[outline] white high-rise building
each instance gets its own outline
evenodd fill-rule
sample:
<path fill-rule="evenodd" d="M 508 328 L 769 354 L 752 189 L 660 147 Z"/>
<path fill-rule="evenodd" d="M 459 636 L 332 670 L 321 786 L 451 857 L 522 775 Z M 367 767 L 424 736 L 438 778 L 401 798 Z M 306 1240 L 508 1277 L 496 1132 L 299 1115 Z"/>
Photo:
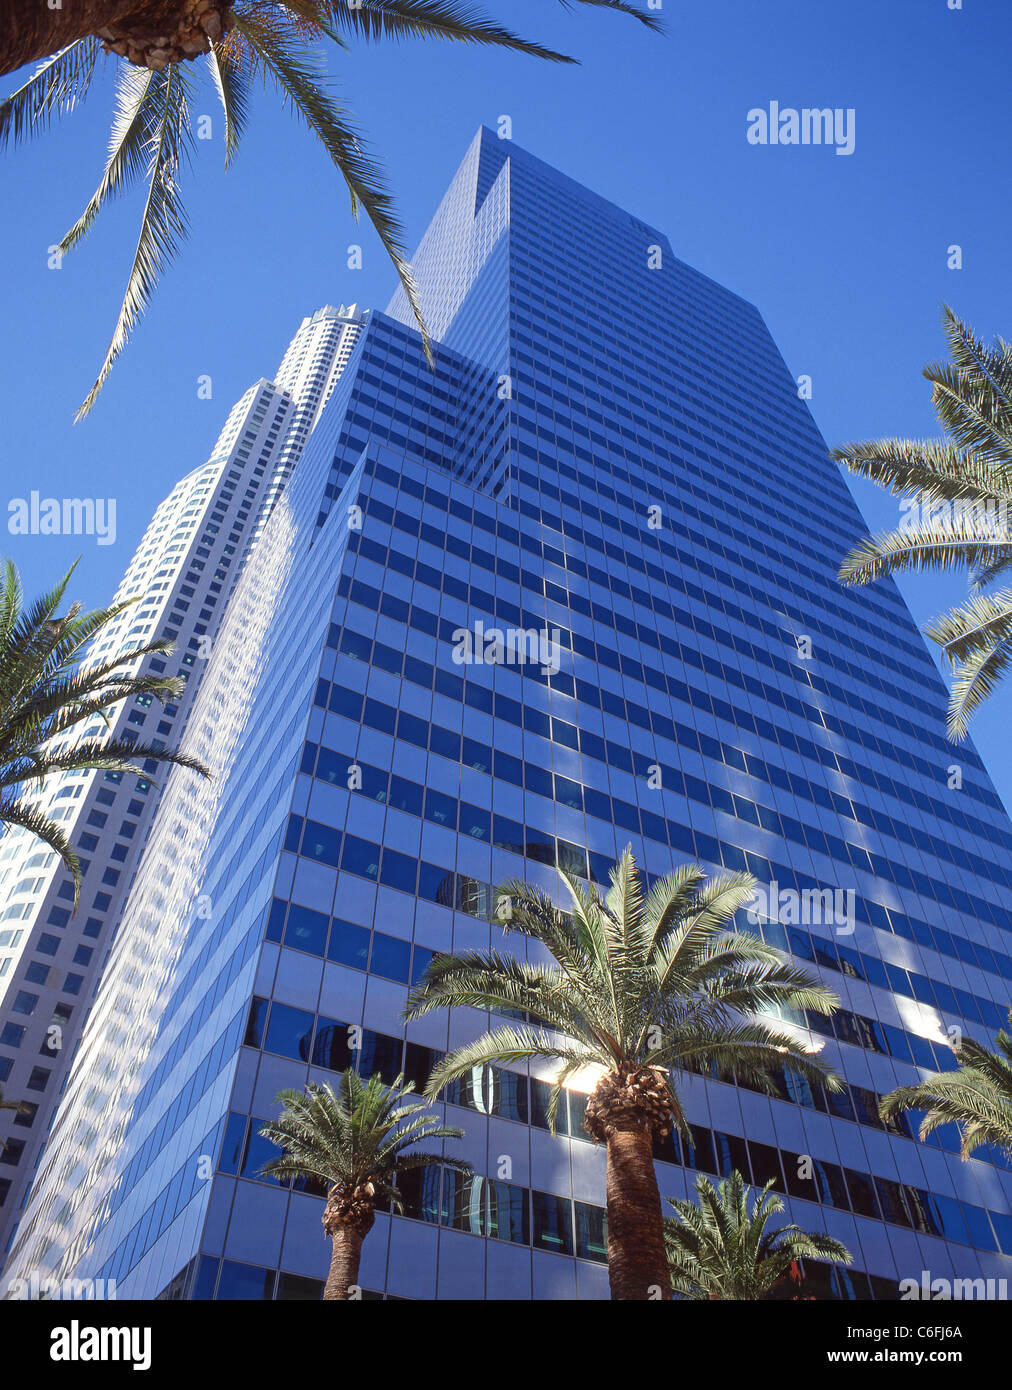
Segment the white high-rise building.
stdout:
<path fill-rule="evenodd" d="M 324 407 L 327 403 L 361 333 L 366 316 L 356 305 L 335 307 L 326 306 L 305 318 L 285 353 L 275 378 L 275 384 L 291 396 L 294 407 L 290 424 L 279 450 L 274 475 L 264 497 L 254 534 L 258 536 Z"/>
<path fill-rule="evenodd" d="M 181 674 L 188 682 L 181 698 L 162 707 L 151 695 L 140 696 L 113 709 L 108 737 L 154 747 L 177 744 L 227 599 L 245 558 L 291 473 L 366 321 L 356 308 L 326 306 L 304 320 L 285 353 L 274 380 L 260 379 L 234 404 L 207 461 L 184 477 L 158 507 L 116 592 L 114 603 L 134 601 L 100 633 L 84 662 L 89 666 L 166 636 L 176 644 L 173 654 L 139 656 L 129 671 Z M 80 858 L 83 877 L 80 906 L 74 914 L 72 879 L 56 852 L 23 830 L 12 830 L 0 839 L 0 1082 L 8 1099 L 21 1102 L 21 1112 L 0 1111 L 0 1249 L 5 1249 L 45 1143 L 52 1117 L 148 833 L 160 788 L 147 776 L 85 771 L 52 776 L 33 794 L 34 803 L 62 826 Z M 75 736 L 103 738 L 105 726 L 97 718 Z M 143 770 L 163 783 L 167 767 L 146 759 Z"/>

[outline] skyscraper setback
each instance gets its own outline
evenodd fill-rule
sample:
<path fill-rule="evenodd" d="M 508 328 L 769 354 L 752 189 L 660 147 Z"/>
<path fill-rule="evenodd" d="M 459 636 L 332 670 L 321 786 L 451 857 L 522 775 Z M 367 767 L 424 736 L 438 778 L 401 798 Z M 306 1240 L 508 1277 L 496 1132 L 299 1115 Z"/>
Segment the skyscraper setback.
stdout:
<path fill-rule="evenodd" d="M 685 860 L 753 872 L 766 891 L 753 930 L 824 977 L 842 997 L 835 1016 L 793 1022 L 848 1083 L 837 1095 L 786 1077 L 776 1099 L 698 1075 L 680 1079 L 692 1135 L 657 1151 L 661 1193 L 685 1196 L 694 1170 L 775 1181 L 799 1224 L 837 1236 L 854 1254 L 854 1268 L 810 1271 L 828 1295 L 890 1299 L 903 1279 L 1007 1276 L 1012 1248 L 1009 1170 L 993 1150 L 963 1164 L 947 1135 L 921 1145 L 911 1127 L 880 1122 L 878 1096 L 952 1062 L 953 1028 L 986 1040 L 1003 1023 L 1011 968 L 1008 911 L 1010 825 L 975 751 L 945 742 L 943 687 L 894 585 L 848 592 L 835 579 L 839 557 L 863 532 L 862 522 L 756 309 L 675 258 L 665 236 L 485 129 L 468 150 L 413 261 L 437 360 L 430 371 L 403 295 L 368 316 L 294 469 L 288 468 L 222 617 L 187 721 L 185 749 L 216 767 L 212 784 L 172 773 L 158 807 L 49 1141 L 14 1240 L 4 1277 L 115 1279 L 119 1297 L 316 1298 L 328 1265 L 318 1196 L 261 1178 L 270 1150 L 257 1133 L 283 1087 L 333 1079 L 345 1065 L 424 1081 L 435 1055 L 487 1026 L 485 1015 L 434 1015 L 404 1026 L 403 1002 L 434 952 L 501 944 L 490 914 L 493 885 L 520 875 L 554 893 L 557 864 L 600 883 L 627 842 L 654 876 Z M 405 1214 L 381 1216 L 364 1247 L 362 1283 L 369 1292 L 415 1298 L 594 1298 L 606 1296 L 603 1155 L 581 1130 L 582 1092 L 568 1092 L 555 1136 L 546 1125 L 546 1070 L 481 1068 L 445 1096 L 475 1174 L 435 1173 L 404 1192 Z M 559 662 L 456 662 L 460 632 L 551 632 Z"/>

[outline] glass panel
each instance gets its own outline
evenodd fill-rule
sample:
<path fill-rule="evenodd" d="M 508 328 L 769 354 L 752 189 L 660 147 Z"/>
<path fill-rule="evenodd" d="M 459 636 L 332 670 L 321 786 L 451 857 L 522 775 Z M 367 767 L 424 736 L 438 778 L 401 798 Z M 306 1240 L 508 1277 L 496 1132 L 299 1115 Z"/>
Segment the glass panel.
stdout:
<path fill-rule="evenodd" d="M 527 1078 L 502 1068 L 491 1067 L 486 1082 L 486 1092 L 489 1102 L 489 1111 L 494 1114 L 526 1124 L 528 1119 Z"/>
<path fill-rule="evenodd" d="M 397 1183 L 404 1215 L 434 1224 L 438 1223 L 440 1208 L 440 1191 L 441 1169 L 436 1165 L 406 1172 L 399 1175 Z"/>
<path fill-rule="evenodd" d="M 369 929 L 336 918 L 332 924 L 327 956 L 329 960 L 360 970 L 365 971 L 367 967 L 370 939 Z"/>
<path fill-rule="evenodd" d="M 544 1130 L 549 1130 L 547 1114 L 552 1088 L 551 1083 L 535 1078 L 530 1078 L 530 1103 L 531 1109 L 530 1124 Z M 565 1135 L 570 1133 L 568 1114 L 567 1094 L 564 1090 L 561 1096 L 555 1122 L 555 1133 Z"/>
<path fill-rule="evenodd" d="M 284 939 L 285 946 L 322 957 L 325 951 L 329 919 L 327 915 L 293 903 L 289 910 Z"/>
<path fill-rule="evenodd" d="M 357 1063 L 356 1070 L 360 1076 L 367 1078 L 379 1072 L 387 1085 L 391 1084 L 401 1069 L 402 1044 L 400 1040 L 365 1028 L 362 1037 L 362 1044 Z"/>
<path fill-rule="evenodd" d="M 226 1260 L 222 1262 L 221 1274 L 216 1297 L 218 1301 L 271 1299 L 274 1282 L 274 1270 L 234 1262 Z"/>
<path fill-rule="evenodd" d="M 529 1193 L 526 1188 L 497 1181 L 488 1181 L 489 1204 L 488 1233 L 493 1238 L 526 1245 L 530 1243 L 530 1228 L 528 1204 Z"/>
<path fill-rule="evenodd" d="M 243 1140 L 246 1132 L 247 1116 L 236 1112 L 230 1112 L 227 1121 L 218 1164 L 219 1171 L 232 1174 L 237 1174 L 242 1153 Z"/>
<path fill-rule="evenodd" d="M 268 1004 L 268 999 L 255 996 L 251 1002 L 250 1011 L 244 1041 L 244 1045 L 256 1048 L 260 1048 L 262 1044 L 264 1024 L 267 1016 Z"/>
<path fill-rule="evenodd" d="M 485 1226 L 484 1215 L 484 1178 L 477 1174 L 460 1174 L 451 1169 L 444 1169 L 443 1224 L 477 1235 L 483 1235 Z"/>
<path fill-rule="evenodd" d="M 271 1008 L 270 1017 L 263 1050 L 297 1060 L 308 1061 L 310 1056 L 310 1047 L 314 1018 L 313 1014 L 274 1001 Z"/>
<path fill-rule="evenodd" d="M 607 1220 L 605 1208 L 577 1201 L 574 1203 L 576 1232 L 576 1252 L 579 1257 L 601 1263 L 607 1263 Z"/>
<path fill-rule="evenodd" d="M 408 983 L 410 972 L 411 943 L 375 931 L 373 937 L 371 963 L 370 968 L 372 973 L 403 983 Z"/>
<path fill-rule="evenodd" d="M 321 1301 L 325 1281 L 283 1272 L 279 1276 L 276 1297 L 277 1301 Z"/>
<path fill-rule="evenodd" d="M 336 1071 L 342 1071 L 353 1064 L 354 1058 L 349 1043 L 349 1024 L 321 1016 L 318 1021 L 312 1054 L 312 1064 Z"/>
<path fill-rule="evenodd" d="M 561 1254 L 573 1255 L 572 1211 L 569 1200 L 545 1193 L 532 1192 L 533 1225 L 533 1245 L 537 1248 L 547 1249 Z"/>

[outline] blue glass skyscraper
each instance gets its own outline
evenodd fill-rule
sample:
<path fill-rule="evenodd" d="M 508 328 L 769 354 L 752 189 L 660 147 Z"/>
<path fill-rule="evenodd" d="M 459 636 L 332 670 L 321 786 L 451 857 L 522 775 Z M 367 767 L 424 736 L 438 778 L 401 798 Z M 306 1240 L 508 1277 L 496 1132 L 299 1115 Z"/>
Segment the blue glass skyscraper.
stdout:
<path fill-rule="evenodd" d="M 657 1152 L 662 1195 L 685 1196 L 696 1170 L 775 1182 L 799 1224 L 840 1238 L 855 1256 L 852 1270 L 811 1270 L 828 1296 L 894 1298 L 901 1280 L 1007 1277 L 1012 1249 L 1009 1171 L 992 1151 L 963 1164 L 949 1135 L 921 1145 L 908 1121 L 887 1128 L 877 1117 L 878 1096 L 952 1062 L 954 1028 L 986 1040 L 1004 1021 L 1011 971 L 1007 818 L 975 751 L 945 741 L 943 687 L 895 587 L 845 591 L 835 580 L 839 559 L 865 528 L 758 311 L 675 258 L 664 235 L 484 129 L 467 153 L 413 261 L 436 358 L 431 370 L 403 296 L 368 317 L 349 364 L 250 558 L 222 623 L 187 726 L 187 747 L 220 769 L 212 785 L 171 776 L 4 1277 L 114 1279 L 119 1297 L 316 1298 L 328 1265 L 320 1196 L 261 1179 L 269 1148 L 257 1135 L 281 1088 L 330 1079 L 346 1065 L 425 1080 L 434 1055 L 489 1025 L 477 1012 L 402 1021 L 407 989 L 436 951 L 500 944 L 490 913 L 492 884 L 521 875 L 553 892 L 559 863 L 600 882 L 627 842 L 651 875 L 684 861 L 752 871 L 766 891 L 757 929 L 840 993 L 833 1020 L 809 1019 L 811 1044 L 848 1082 L 839 1095 L 786 1079 L 777 1098 L 695 1076 L 683 1080 L 692 1137 Z M 547 1073 L 486 1067 L 446 1097 L 475 1176 L 436 1175 L 405 1192 L 405 1215 L 382 1215 L 365 1244 L 361 1281 L 368 1292 L 408 1298 L 597 1298 L 606 1296 L 603 1154 L 581 1130 L 582 1093 L 570 1091 L 556 1136 L 546 1126 Z M 523 661 L 458 659 L 476 623 L 515 653 L 524 633 L 549 637 Z"/>

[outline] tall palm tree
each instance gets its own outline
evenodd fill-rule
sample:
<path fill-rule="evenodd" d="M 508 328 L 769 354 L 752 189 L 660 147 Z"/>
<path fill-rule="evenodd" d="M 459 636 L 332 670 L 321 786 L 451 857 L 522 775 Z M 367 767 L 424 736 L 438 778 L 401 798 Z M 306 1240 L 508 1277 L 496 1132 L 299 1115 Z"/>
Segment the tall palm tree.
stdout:
<path fill-rule="evenodd" d="M 58 612 L 75 565 L 55 587 L 26 609 L 17 569 L 8 561 L 0 593 L 0 824 L 23 827 L 58 852 L 74 878 L 76 904 L 81 882 L 80 863 L 60 824 L 42 811 L 36 798 L 44 779 L 50 775 L 89 769 L 144 774 L 137 762 L 145 759 L 187 767 L 207 777 L 209 771 L 197 760 L 174 750 L 100 736 L 110 726 L 109 711 L 115 704 L 145 693 L 162 700 L 182 694 L 182 678 L 130 673 L 127 668 L 147 654 L 172 652 L 172 643 L 159 640 L 87 665 L 80 664 L 85 649 L 109 622 L 139 599 L 87 613 L 75 602 L 61 616 Z"/>
<path fill-rule="evenodd" d="M 197 89 L 190 60 L 205 54 L 211 85 L 223 111 L 225 169 L 230 166 L 247 125 L 251 80 L 261 81 L 310 128 L 347 184 L 355 217 L 363 209 L 393 263 L 430 350 L 398 222 L 380 170 L 351 121 L 347 107 L 331 95 L 326 46 L 347 50 L 346 34 L 364 40 L 442 40 L 504 48 L 554 62 L 576 60 L 511 32 L 477 9 L 454 0 L 222 0 L 81 0 L 55 7 L 42 0 L 8 0 L 0 17 L 0 74 L 42 57 L 45 61 L 0 106 L 0 147 L 46 131 L 52 119 L 78 107 L 91 87 L 101 52 L 118 55 L 114 111 L 106 169 L 85 211 L 58 245 L 63 254 L 83 239 L 104 204 L 142 179 L 146 189 L 140 230 L 118 319 L 100 371 L 76 418 L 86 415 L 154 292 L 157 280 L 188 233 L 180 192 L 180 173 L 196 149 L 189 113 Z M 575 0 L 581 4 L 626 13 L 653 30 L 661 27 L 657 16 L 625 0 Z"/>
<path fill-rule="evenodd" d="M 690 1300 L 761 1300 L 769 1297 L 776 1287 L 789 1278 L 797 1261 L 804 1258 L 827 1259 L 850 1265 L 852 1254 L 838 1241 L 826 1235 L 806 1232 L 794 1223 L 770 1229 L 769 1220 L 784 1210 L 784 1203 L 772 1190 L 772 1181 L 756 1192 L 750 1208 L 752 1192 L 736 1169 L 715 1186 L 704 1174 L 696 1178 L 698 1201 L 667 1199 L 677 1215 L 664 1221 L 664 1234 L 674 1292 Z"/>
<path fill-rule="evenodd" d="M 374 1223 L 377 1206 L 392 1200 L 396 1208 L 401 1204 L 395 1180 L 403 1173 L 440 1165 L 466 1174 L 471 1167 L 463 1160 L 417 1149 L 418 1143 L 462 1137 L 463 1130 L 440 1124 L 425 1103 L 408 1101 L 415 1087 L 400 1074 L 389 1088 L 378 1073 L 366 1083 L 349 1067 L 341 1076 L 337 1094 L 329 1085 L 309 1084 L 304 1093 L 286 1089 L 277 1096 L 283 1107 L 280 1118 L 261 1127 L 260 1135 L 283 1149 L 280 1157 L 264 1165 L 262 1173 L 279 1179 L 306 1178 L 323 1183 L 327 1190 L 322 1226 L 332 1242 L 332 1258 L 323 1296 L 326 1300 L 348 1300 L 357 1284 L 362 1245 Z"/>
<path fill-rule="evenodd" d="M 900 572 L 964 570 L 970 574 L 972 592 L 965 603 L 936 618 L 925 631 L 942 649 L 955 675 L 948 710 L 949 737 L 964 738 L 971 715 L 993 691 L 1012 660 L 1012 588 L 988 588 L 1012 568 L 1012 528 L 1008 510 L 1012 502 L 1012 346 L 999 338 L 989 347 L 946 306 L 943 313 L 951 360 L 926 366 L 923 374 L 932 384 L 932 404 L 947 438 L 929 442 L 892 439 L 845 445 L 833 452 L 854 474 L 870 479 L 908 502 L 910 513 L 896 530 L 867 537 L 843 559 L 840 580 L 855 585 Z"/>
<path fill-rule="evenodd" d="M 1003 1030 L 996 1036 L 997 1052 L 992 1052 L 966 1035 L 953 1048 L 959 1064 L 956 1070 L 937 1073 L 916 1084 L 898 1088 L 881 1099 L 880 1110 L 883 1119 L 890 1119 L 899 1112 L 911 1109 L 924 1112 L 920 1126 L 921 1139 L 947 1123 L 956 1123 L 961 1133 L 961 1156 L 966 1159 L 982 1144 L 996 1144 L 1012 1158 L 1012 1034 Z"/>
<path fill-rule="evenodd" d="M 572 912 L 562 913 L 547 895 L 519 880 L 505 884 L 498 894 L 499 915 L 506 932 L 516 932 L 547 949 L 554 964 L 530 964 L 497 952 L 436 956 L 406 1005 L 410 1019 L 448 1006 L 524 1012 L 541 1028 L 510 1023 L 454 1050 L 435 1066 L 425 1093 L 432 1099 L 452 1080 L 487 1062 L 517 1063 L 540 1057 L 561 1064 L 551 1096 L 551 1120 L 564 1084 L 581 1074 L 597 1078 L 586 1112 L 586 1129 L 607 1148 L 608 1257 L 613 1299 L 670 1298 L 660 1202 L 652 1156 L 652 1140 L 685 1125 L 671 1070 L 687 1067 L 731 1079 L 733 1075 L 772 1091 L 771 1075 L 786 1067 L 836 1088 L 840 1085 L 788 1032 L 752 1015 L 783 1008 L 830 1011 L 838 1001 L 826 987 L 785 963 L 756 936 L 731 930 L 733 916 L 755 893 L 755 881 L 745 873 L 706 878 L 699 866 L 685 865 L 654 884 L 645 897 L 630 846 L 614 869 L 606 897 L 560 869 Z"/>

